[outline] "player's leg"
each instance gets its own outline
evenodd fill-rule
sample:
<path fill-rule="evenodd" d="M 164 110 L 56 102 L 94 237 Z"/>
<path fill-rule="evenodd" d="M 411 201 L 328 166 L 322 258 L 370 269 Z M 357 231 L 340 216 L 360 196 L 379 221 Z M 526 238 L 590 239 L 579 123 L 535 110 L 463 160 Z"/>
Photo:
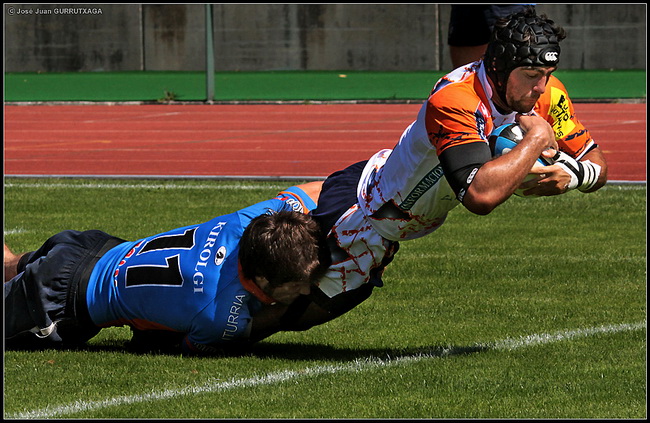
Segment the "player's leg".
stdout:
<path fill-rule="evenodd" d="M 290 319 L 285 319 L 284 330 L 296 330 L 301 331 L 325 323 L 346 313 L 354 308 L 370 297 L 375 286 L 369 282 L 353 290 L 342 293 L 330 298 L 316 288 L 309 297 L 310 301 L 303 314 Z"/>
<path fill-rule="evenodd" d="M 34 250 L 26 253 L 14 254 L 5 243 L 4 257 L 5 275 L 5 282 L 8 282 L 17 275 L 24 270 L 34 254 Z"/>
<path fill-rule="evenodd" d="M 48 337 L 53 341 L 60 341 L 55 330 L 55 325 L 49 314 L 64 309 L 58 298 L 64 298 L 67 279 L 59 276 L 58 268 L 67 264 L 60 258 L 66 254 L 66 246 L 56 241 L 61 238 L 63 234 L 57 234 L 49 239 L 35 252 L 22 255 L 11 254 L 5 257 L 5 269 L 16 273 L 11 279 L 4 284 L 5 317 L 4 321 L 5 340 L 10 347 L 23 345 L 32 346 L 38 343 L 45 344 Z M 20 258 L 29 258 L 25 262 L 21 263 Z M 5 253 L 10 250 L 6 246 Z"/>
<path fill-rule="evenodd" d="M 295 186 L 301 189 L 317 204 L 323 183 L 323 181 L 315 181 L 302 184 Z"/>
<path fill-rule="evenodd" d="M 370 284 L 365 284 L 355 290 L 349 291 L 330 298 L 315 288 L 309 296 L 301 296 L 289 306 L 265 306 L 253 316 L 253 323 L 250 338 L 251 342 L 256 342 L 281 331 L 303 331 L 328 322 L 346 313 L 367 299 L 371 294 L 374 286 Z"/>
<path fill-rule="evenodd" d="M 4 271 L 5 283 L 9 281 L 19 273 L 18 269 L 20 261 L 27 253 L 15 254 L 10 250 L 6 244 L 4 244 L 4 255 L 3 259 L 4 263 Z"/>
<path fill-rule="evenodd" d="M 110 241 L 112 245 L 122 242 L 100 231 L 88 231 L 82 232 L 69 230 L 61 232 L 51 237 L 37 251 L 24 255 L 18 266 L 18 275 L 5 284 L 5 343 L 12 348 L 35 347 L 52 347 L 66 345 L 79 345 L 96 335 L 100 329 L 94 325 L 87 312 L 84 288 L 81 281 L 86 282 L 96 261 L 100 257 L 99 253 Z"/>

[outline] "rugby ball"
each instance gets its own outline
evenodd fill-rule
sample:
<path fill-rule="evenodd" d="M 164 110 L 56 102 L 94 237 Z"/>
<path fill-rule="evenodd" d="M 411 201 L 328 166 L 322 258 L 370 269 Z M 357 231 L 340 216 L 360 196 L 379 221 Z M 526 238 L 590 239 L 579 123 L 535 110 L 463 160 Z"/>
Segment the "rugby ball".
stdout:
<path fill-rule="evenodd" d="M 488 141 L 492 155 L 495 158 L 507 153 L 523 139 L 525 133 L 518 123 L 511 123 L 502 125 L 494 129 L 488 137 Z M 533 167 L 542 166 L 547 166 L 552 164 L 550 160 L 540 156 L 533 165 Z M 514 194 L 521 197 L 525 197 L 522 189 L 517 189 Z M 529 174 L 522 182 L 526 182 L 536 177 L 534 174 Z"/>

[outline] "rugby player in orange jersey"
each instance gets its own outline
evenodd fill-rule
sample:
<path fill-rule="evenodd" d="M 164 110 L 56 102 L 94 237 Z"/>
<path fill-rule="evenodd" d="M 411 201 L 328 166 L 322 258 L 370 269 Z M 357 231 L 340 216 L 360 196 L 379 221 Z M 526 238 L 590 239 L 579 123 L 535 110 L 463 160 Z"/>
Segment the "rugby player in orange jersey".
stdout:
<path fill-rule="evenodd" d="M 563 84 L 552 75 L 560 60 L 560 41 L 566 37 L 565 30 L 543 15 L 537 17 L 533 7 L 497 22 L 483 59 L 458 68 L 439 80 L 422 106 L 415 121 L 408 126 L 393 149 L 379 151 L 367 161 L 358 163 L 332 175 L 324 182 L 317 207 L 312 213 L 319 220 L 331 251 L 332 265 L 309 296 L 302 296 L 287 308 L 264 308 L 253 321 L 263 325 L 256 328 L 254 323 L 250 339 L 262 339 L 279 330 L 303 330 L 341 315 L 365 300 L 375 287 L 382 286 L 382 270 L 393 258 L 399 242 L 428 235 L 442 225 L 449 211 L 461 204 L 473 213 L 485 216 L 509 198 L 519 188 L 525 188 L 524 195 L 552 196 L 576 189 L 585 193 L 593 192 L 603 186 L 607 179 L 607 164 L 600 149 L 575 114 L 573 105 Z M 493 128 L 517 121 L 525 132 L 523 140 L 507 154 L 493 159 L 487 140 Z M 540 155 L 555 159 L 554 165 L 532 169 L 533 164 Z M 523 184 L 529 172 L 538 176 Z"/>

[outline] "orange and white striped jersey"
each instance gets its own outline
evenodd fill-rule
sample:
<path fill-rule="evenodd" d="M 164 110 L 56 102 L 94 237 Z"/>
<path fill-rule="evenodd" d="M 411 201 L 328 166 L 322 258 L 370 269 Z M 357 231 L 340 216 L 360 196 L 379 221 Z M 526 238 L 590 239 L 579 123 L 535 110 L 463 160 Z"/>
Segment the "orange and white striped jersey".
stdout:
<path fill-rule="evenodd" d="M 504 124 L 514 122 L 516 112 L 504 115 L 498 112 L 491 100 L 492 91 L 485 75 L 485 71 L 480 61 L 456 70 L 439 80 L 425 104 L 426 110 L 426 127 L 431 143 L 436 147 L 438 155 L 451 146 L 475 142 L 486 142 L 488 136 L 494 128 Z M 540 97 L 534 108 L 533 112 L 547 121 L 553 127 L 560 150 L 578 159 L 595 145 L 588 131 L 575 115 L 574 107 L 563 84 L 551 74 L 544 94 Z"/>
<path fill-rule="evenodd" d="M 458 204 L 456 196 L 443 174 L 439 157 L 445 150 L 454 146 L 471 143 L 487 143 L 488 136 L 494 128 L 504 124 L 515 122 L 516 112 L 501 114 L 491 100 L 492 92 L 482 61 L 478 61 L 458 69 L 440 79 L 434 87 L 430 96 L 423 104 L 416 120 L 404 131 L 399 142 L 393 149 L 380 152 L 371 158 L 361 179 L 358 194 L 359 202 L 367 216 L 385 216 L 379 209 L 394 206 L 393 211 L 400 210 L 408 216 L 403 219 L 372 219 L 374 228 L 385 238 L 395 241 L 411 239 L 423 236 L 439 227 L 445 219 L 447 212 Z M 588 132 L 575 115 L 573 106 L 563 85 L 557 78 L 551 76 L 544 94 L 540 98 L 532 112 L 547 120 L 554 129 L 560 150 L 575 158 L 579 159 L 595 145 Z"/>
<path fill-rule="evenodd" d="M 443 224 L 449 211 L 461 203 L 444 175 L 439 156 L 444 150 L 457 145 L 479 142 L 487 144 L 488 136 L 495 127 L 515 121 L 516 112 L 504 115 L 498 111 L 491 100 L 492 92 L 482 62 L 478 61 L 455 70 L 438 81 L 434 87 L 430 96 L 423 104 L 415 121 L 408 126 L 393 149 L 382 150 L 369 159 L 361 175 L 357 188 L 357 203 L 348 209 L 331 228 L 329 234 L 343 253 L 344 259 L 334 262 L 324 278 L 320 279 L 319 286 L 329 297 L 356 288 L 370 280 L 372 269 L 381 269 L 382 263 L 391 253 L 390 242 L 419 238 L 434 231 Z M 546 119 L 554 129 L 560 149 L 578 160 L 595 145 L 588 132 L 575 116 L 573 107 L 565 88 L 557 78 L 551 76 L 545 91 L 532 112 Z"/>

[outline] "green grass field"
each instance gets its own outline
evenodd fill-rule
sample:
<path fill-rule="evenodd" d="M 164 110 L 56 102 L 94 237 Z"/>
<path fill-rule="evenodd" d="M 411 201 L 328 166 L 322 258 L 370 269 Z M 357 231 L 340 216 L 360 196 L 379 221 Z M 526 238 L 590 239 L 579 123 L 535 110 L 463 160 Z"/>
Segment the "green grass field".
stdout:
<path fill-rule="evenodd" d="M 305 332 L 276 334 L 241 356 L 189 358 L 173 354 L 138 353 L 124 349 L 130 334 L 127 328 L 104 329 L 84 351 L 4 352 L 4 418 L 61 418 L 375 418 L 640 419 L 646 417 L 646 185 L 614 185 L 587 196 L 575 191 L 556 198 L 521 199 L 514 197 L 488 216 L 478 217 L 458 207 L 439 231 L 422 239 L 403 243 L 395 261 L 386 269 L 385 284 L 369 300 L 337 320 Z M 48 236 L 65 229 L 100 229 L 129 240 L 212 218 L 271 197 L 290 183 L 246 181 L 37 179 L 5 178 L 5 242 L 18 252 L 39 247 Z"/>

